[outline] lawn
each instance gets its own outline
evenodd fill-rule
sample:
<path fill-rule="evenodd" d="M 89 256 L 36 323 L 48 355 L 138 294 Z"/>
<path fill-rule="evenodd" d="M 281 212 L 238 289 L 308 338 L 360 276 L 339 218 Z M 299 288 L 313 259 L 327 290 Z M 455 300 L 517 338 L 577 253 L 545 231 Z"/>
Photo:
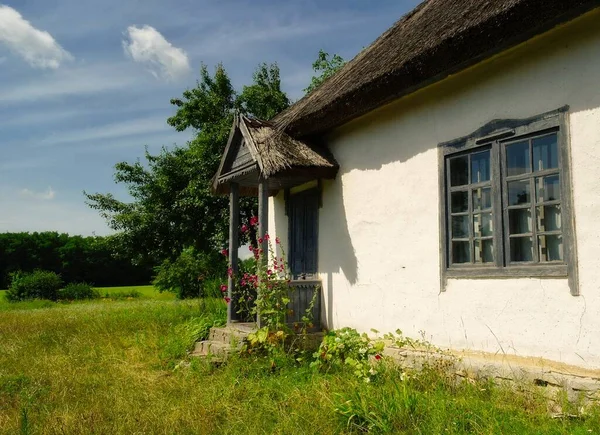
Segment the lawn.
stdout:
<path fill-rule="evenodd" d="M 195 340 L 205 335 L 212 324 L 224 321 L 226 306 L 222 300 L 160 300 L 164 297 L 146 288 L 143 298 L 105 299 L 93 302 L 52 305 L 46 308 L 24 304 L 18 309 L 0 311 L 0 433 L 62 434 L 91 433 L 121 434 L 140 433 L 241 433 L 322 434 L 345 433 L 369 427 L 372 432 L 437 434 L 441 433 L 588 434 L 600 429 L 600 415 L 593 409 L 581 418 L 551 419 L 547 411 L 548 402 L 539 390 L 510 388 L 485 382 L 458 382 L 434 366 L 419 373 L 404 372 L 398 367 L 388 366 L 378 381 L 371 383 L 356 380 L 348 370 L 317 373 L 306 364 L 281 357 L 274 366 L 268 359 L 257 357 L 235 357 L 219 367 L 187 356 Z M 577 406 L 563 409 L 568 413 L 577 413 Z M 107 289 L 108 293 L 130 291 Z"/>

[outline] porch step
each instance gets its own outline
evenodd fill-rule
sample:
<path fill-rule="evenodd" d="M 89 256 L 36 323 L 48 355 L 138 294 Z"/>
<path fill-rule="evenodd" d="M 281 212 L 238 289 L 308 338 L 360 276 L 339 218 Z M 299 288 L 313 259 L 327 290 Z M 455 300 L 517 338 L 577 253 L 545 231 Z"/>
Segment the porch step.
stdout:
<path fill-rule="evenodd" d="M 255 329 L 254 324 L 235 324 L 224 327 L 212 327 L 209 333 L 209 339 L 197 342 L 193 351 L 190 356 L 197 357 L 206 357 L 210 356 L 217 359 L 222 360 L 226 359 L 227 355 L 240 349 L 243 345 L 249 333 Z"/>

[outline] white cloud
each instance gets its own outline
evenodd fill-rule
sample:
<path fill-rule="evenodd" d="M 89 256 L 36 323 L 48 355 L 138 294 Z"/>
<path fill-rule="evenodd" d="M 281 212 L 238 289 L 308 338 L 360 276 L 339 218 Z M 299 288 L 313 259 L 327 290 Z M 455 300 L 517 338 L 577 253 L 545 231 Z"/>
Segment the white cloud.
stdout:
<path fill-rule="evenodd" d="M 130 56 L 133 61 L 144 64 L 155 77 L 170 80 L 176 79 L 187 75 L 191 70 L 188 57 L 185 51 L 179 48 L 175 47 L 169 42 L 154 28 L 145 24 L 143 27 L 129 26 L 127 30 L 127 40 L 123 40 L 123 47 L 126 55 Z"/>
<path fill-rule="evenodd" d="M 51 188 L 53 187 L 48 187 L 47 191 L 41 192 L 36 192 L 29 189 L 25 188 L 20 191 L 21 196 L 28 197 L 40 200 L 52 200 L 56 197 L 56 192 Z"/>
<path fill-rule="evenodd" d="M 0 43 L 4 44 L 10 50 L 20 56 L 33 67 L 47 69 L 57 69 L 63 61 L 73 60 L 73 56 L 61 47 L 49 33 L 35 28 L 14 9 L 8 6 L 0 5 Z"/>

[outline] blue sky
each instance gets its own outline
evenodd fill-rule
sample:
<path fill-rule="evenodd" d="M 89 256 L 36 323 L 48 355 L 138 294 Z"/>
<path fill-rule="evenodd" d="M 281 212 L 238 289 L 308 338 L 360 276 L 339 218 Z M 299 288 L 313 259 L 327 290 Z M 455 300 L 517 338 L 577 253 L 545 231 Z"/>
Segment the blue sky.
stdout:
<path fill-rule="evenodd" d="M 153 153 L 163 146 L 184 145 L 191 133 L 177 133 L 165 121 L 174 112 L 169 100 L 195 84 L 201 61 L 211 68 L 222 61 L 236 88 L 249 83 L 256 65 L 261 62 L 277 62 L 280 66 L 284 91 L 297 100 L 312 77 L 311 65 L 320 48 L 350 59 L 416 4 L 418 0 L 297 0 L 293 1 L 241 0 L 0 0 L 0 232 L 56 230 L 73 234 L 106 234 L 110 232 L 103 219 L 85 205 L 82 192 L 111 192 L 123 199 L 127 198 L 125 191 L 113 182 L 113 165 L 120 161 L 132 161 L 143 155 L 145 145 Z"/>

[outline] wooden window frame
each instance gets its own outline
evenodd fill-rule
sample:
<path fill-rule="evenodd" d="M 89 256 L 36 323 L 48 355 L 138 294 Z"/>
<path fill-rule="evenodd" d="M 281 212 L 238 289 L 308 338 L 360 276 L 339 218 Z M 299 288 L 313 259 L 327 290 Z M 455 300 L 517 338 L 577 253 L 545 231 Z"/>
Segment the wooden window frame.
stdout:
<path fill-rule="evenodd" d="M 568 113 L 569 108 L 566 106 L 559 109 L 526 119 L 516 119 L 494 120 L 467 136 L 438 145 L 440 212 L 440 264 L 441 290 L 445 291 L 448 279 L 533 278 L 567 278 L 571 294 L 575 296 L 579 295 L 577 269 L 577 255 L 575 231 L 575 217 L 573 212 Z M 542 263 L 537 262 L 525 263 L 513 263 L 509 261 L 508 203 L 507 180 L 515 177 L 508 177 L 506 171 L 506 144 L 530 137 L 539 137 L 553 132 L 557 133 L 558 159 L 558 169 L 549 171 L 526 174 L 519 177 L 533 179 L 548 172 L 559 173 L 562 233 L 563 243 L 563 261 Z M 472 263 L 451 264 L 452 246 L 450 238 L 450 207 L 449 158 L 455 155 L 466 154 L 487 148 L 490 149 L 490 163 L 492 198 L 492 208 L 494 263 L 474 263 L 474 252 L 470 253 Z M 469 215 L 473 215 L 471 187 L 467 186 L 469 206 Z M 533 238 L 537 236 L 535 213 L 532 217 Z M 532 210 L 534 206 L 536 192 L 534 188 L 531 192 Z M 470 240 L 473 239 L 472 221 L 469 225 Z M 537 248 L 534 253 L 534 260 L 537 260 Z M 470 251 L 474 250 L 471 242 Z"/>

